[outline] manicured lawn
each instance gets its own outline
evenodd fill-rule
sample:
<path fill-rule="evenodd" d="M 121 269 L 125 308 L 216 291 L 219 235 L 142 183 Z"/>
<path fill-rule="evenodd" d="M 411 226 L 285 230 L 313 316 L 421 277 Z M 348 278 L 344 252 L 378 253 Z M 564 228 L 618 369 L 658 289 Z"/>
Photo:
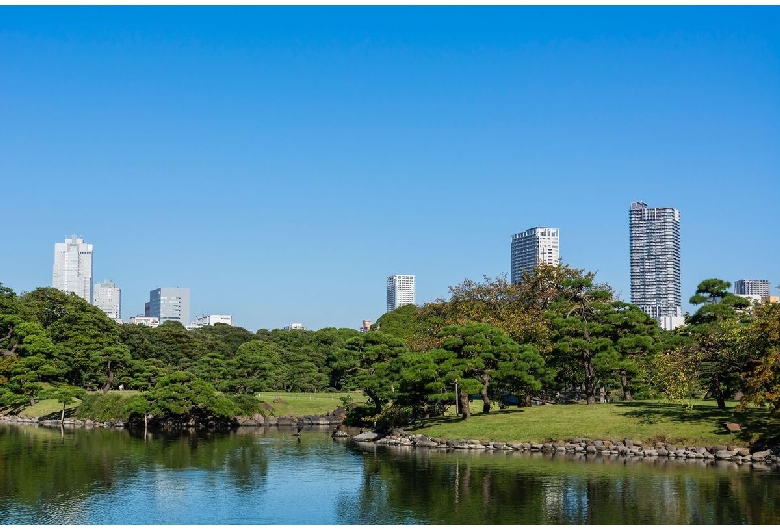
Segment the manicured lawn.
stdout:
<path fill-rule="evenodd" d="M 256 394 L 259 400 L 271 406 L 273 415 L 278 417 L 290 415 L 294 416 L 315 415 L 331 412 L 342 405 L 341 397 L 350 395 L 354 403 L 363 403 L 366 399 L 362 393 L 296 393 L 274 392 L 262 392 Z"/>
<path fill-rule="evenodd" d="M 714 402 L 697 402 L 691 411 L 681 405 L 660 401 L 638 401 L 625 403 L 590 405 L 550 405 L 521 408 L 511 407 L 504 410 L 495 410 L 486 415 L 479 413 L 464 421 L 450 412 L 442 418 L 427 420 L 425 426 L 406 430 L 449 439 L 474 439 L 498 441 L 516 441 L 539 442 L 571 439 L 576 437 L 620 440 L 628 438 L 645 442 L 658 441 L 690 445 L 706 445 L 727 444 L 746 445 L 762 436 L 778 429 L 778 421 L 771 418 L 765 410 L 751 409 L 744 412 L 735 412 L 733 403 L 729 403 L 726 411 L 719 411 Z M 731 435 L 723 426 L 724 422 L 740 423 L 743 431 Z"/>

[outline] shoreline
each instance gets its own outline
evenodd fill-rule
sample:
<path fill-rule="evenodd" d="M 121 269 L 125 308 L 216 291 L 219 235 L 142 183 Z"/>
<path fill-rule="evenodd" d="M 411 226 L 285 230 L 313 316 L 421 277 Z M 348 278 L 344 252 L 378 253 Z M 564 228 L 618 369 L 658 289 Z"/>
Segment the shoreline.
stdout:
<path fill-rule="evenodd" d="M 593 440 L 586 438 L 576 438 L 566 441 L 561 440 L 554 442 L 497 442 L 486 440 L 454 440 L 431 437 L 421 434 L 408 434 L 398 429 L 385 437 L 371 430 L 353 436 L 343 431 L 337 430 L 333 436 L 337 438 L 348 438 L 359 445 L 401 448 L 451 451 L 513 452 L 534 454 L 580 456 L 584 458 L 593 457 L 625 457 L 640 460 L 658 460 L 663 459 L 707 463 L 726 462 L 753 467 L 758 470 L 780 470 L 780 457 L 777 450 L 768 449 L 752 452 L 747 448 L 734 445 L 694 446 L 677 445 L 663 442 L 647 443 L 627 438 L 620 440 Z"/>

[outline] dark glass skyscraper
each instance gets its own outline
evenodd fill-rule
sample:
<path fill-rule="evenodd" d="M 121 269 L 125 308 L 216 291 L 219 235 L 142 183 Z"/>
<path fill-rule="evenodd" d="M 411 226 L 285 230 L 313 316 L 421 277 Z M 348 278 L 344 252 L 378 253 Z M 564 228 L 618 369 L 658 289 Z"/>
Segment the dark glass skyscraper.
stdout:
<path fill-rule="evenodd" d="M 657 319 L 664 329 L 671 329 L 683 323 L 681 307 L 680 244 L 680 216 L 678 210 L 668 207 L 649 208 L 645 202 L 632 202 L 629 212 L 630 232 L 630 278 L 631 302 L 637 305 L 649 315 Z"/>

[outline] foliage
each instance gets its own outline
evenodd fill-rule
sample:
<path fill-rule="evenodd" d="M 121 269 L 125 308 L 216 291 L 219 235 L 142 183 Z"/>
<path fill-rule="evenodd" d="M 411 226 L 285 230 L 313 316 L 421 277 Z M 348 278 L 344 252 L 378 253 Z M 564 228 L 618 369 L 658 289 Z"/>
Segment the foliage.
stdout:
<path fill-rule="evenodd" d="M 120 419 L 123 420 L 127 418 L 126 407 L 129 401 L 138 394 L 133 393 L 115 392 L 111 392 L 104 394 L 101 392 L 89 392 L 83 395 L 81 403 L 76 412 L 76 417 L 80 419 L 90 419 L 94 421 L 104 421 Z"/>

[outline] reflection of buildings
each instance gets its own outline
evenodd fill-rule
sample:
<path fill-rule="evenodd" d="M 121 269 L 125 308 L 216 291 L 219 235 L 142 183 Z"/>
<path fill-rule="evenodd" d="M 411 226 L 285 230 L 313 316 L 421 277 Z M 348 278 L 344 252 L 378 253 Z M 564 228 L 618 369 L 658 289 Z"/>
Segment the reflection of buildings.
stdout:
<path fill-rule="evenodd" d="M 52 282 L 53 287 L 67 293 L 73 293 L 92 304 L 92 290 L 93 266 L 92 262 L 93 252 L 93 245 L 85 243 L 84 240 L 74 234 L 71 238 L 66 238 L 64 243 L 55 243 Z"/>
<path fill-rule="evenodd" d="M 559 228 L 535 227 L 511 236 L 511 283 L 521 282 L 523 271 L 530 271 L 539 264 L 559 265 L 560 260 L 559 237 Z"/>
<path fill-rule="evenodd" d="M 105 280 L 101 283 L 94 283 L 93 304 L 104 312 L 108 316 L 115 320 L 121 319 L 121 290 L 109 280 Z"/>
<path fill-rule="evenodd" d="M 387 313 L 404 305 L 415 304 L 415 275 L 392 275 L 387 278 Z"/>
<path fill-rule="evenodd" d="M 631 302 L 641 308 L 645 313 L 658 320 L 664 329 L 672 329 L 684 323 L 681 306 L 680 251 L 680 216 L 678 210 L 668 207 L 649 208 L 645 202 L 632 202 L 629 212 L 630 248 L 630 280 Z"/>
<path fill-rule="evenodd" d="M 184 325 L 189 324 L 190 306 L 190 290 L 187 288 L 169 288 L 160 288 L 150 291 L 150 297 L 149 301 L 145 306 L 145 316 L 158 318 L 160 323 L 171 320 L 176 321 Z"/>

